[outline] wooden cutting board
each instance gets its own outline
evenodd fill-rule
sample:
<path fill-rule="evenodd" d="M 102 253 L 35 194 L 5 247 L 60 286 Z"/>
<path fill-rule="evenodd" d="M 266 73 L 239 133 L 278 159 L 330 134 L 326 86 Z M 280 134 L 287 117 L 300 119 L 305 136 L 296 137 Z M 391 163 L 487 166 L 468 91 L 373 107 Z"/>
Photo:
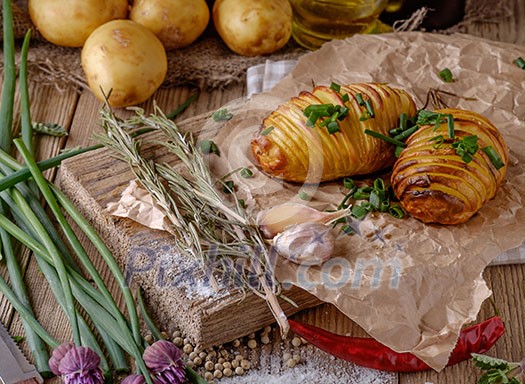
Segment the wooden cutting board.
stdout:
<path fill-rule="evenodd" d="M 226 289 L 224 279 L 218 281 L 221 288 L 218 292 L 211 287 L 198 261 L 185 259 L 174 252 L 173 245 L 176 240 L 170 234 L 145 227 L 130 220 L 110 216 L 105 210 L 108 203 L 118 201 L 122 192 L 134 178 L 128 164 L 113 157 L 108 149 L 101 149 L 69 159 L 62 164 L 59 185 L 99 232 L 115 255 L 125 273 L 128 282 L 143 289 L 145 298 L 153 314 L 164 329 L 178 328 L 194 342 L 206 346 L 217 345 L 254 332 L 274 322 L 274 318 L 264 300 L 250 292 L 243 292 L 238 289 Z M 317 298 L 296 287 L 283 292 L 287 297 L 297 304 L 296 308 L 284 300 L 279 300 L 283 308 L 289 316 L 300 310 L 322 304 Z M 177 123 L 182 131 L 199 131 L 199 135 L 203 135 L 202 128 L 211 115 L 205 114 Z M 145 146 L 142 151 L 145 156 L 168 162 L 174 160 L 158 146 Z"/>

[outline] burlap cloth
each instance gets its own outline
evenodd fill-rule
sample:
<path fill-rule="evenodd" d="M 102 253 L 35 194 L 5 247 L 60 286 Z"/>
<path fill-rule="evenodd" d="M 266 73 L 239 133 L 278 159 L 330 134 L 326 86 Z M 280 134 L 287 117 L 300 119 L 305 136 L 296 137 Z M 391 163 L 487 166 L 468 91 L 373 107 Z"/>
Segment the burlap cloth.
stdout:
<path fill-rule="evenodd" d="M 195 85 L 202 88 L 221 88 L 230 84 L 246 82 L 246 68 L 265 62 L 267 59 L 276 60 L 296 59 L 307 52 L 291 39 L 289 43 L 279 51 L 267 56 L 245 57 L 236 54 L 229 50 L 216 33 L 212 21 L 206 31 L 197 41 L 187 48 L 168 52 L 168 73 L 163 86 L 167 87 L 179 85 Z M 80 61 L 80 48 L 70 48 L 60 47 L 47 43 L 33 26 L 27 11 L 27 0 L 13 0 L 13 13 L 15 32 L 18 47 L 27 30 L 32 28 L 32 42 L 28 57 L 28 65 L 30 76 L 33 82 L 56 85 L 59 89 L 71 85 L 77 85 L 79 89 L 87 87 Z M 465 18 L 458 24 L 446 30 L 439 31 L 443 33 L 458 32 L 466 32 L 472 23 L 485 21 L 496 22 L 509 15 L 510 9 L 510 0 L 504 0 L 499 2 L 492 0 L 466 0 Z M 411 23 L 400 27 L 404 30 L 414 30 L 418 27 L 417 23 Z M 3 65 L 0 61 L 0 70 L 3 70 Z"/>

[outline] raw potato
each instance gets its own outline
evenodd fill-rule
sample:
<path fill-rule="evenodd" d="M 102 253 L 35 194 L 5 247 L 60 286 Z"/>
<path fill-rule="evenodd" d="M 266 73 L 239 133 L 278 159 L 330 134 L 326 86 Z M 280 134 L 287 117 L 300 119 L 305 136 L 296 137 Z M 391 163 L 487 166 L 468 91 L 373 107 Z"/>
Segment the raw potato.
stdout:
<path fill-rule="evenodd" d="M 326 86 L 316 86 L 312 92 L 304 91 L 280 106 L 263 120 L 260 130 L 251 142 L 252 155 L 267 174 L 289 181 L 315 183 L 349 176 L 370 174 L 392 166 L 396 159 L 393 145 L 364 133 L 366 129 L 388 136 L 389 130 L 398 126 L 400 113 L 405 113 L 410 117 L 416 114 L 415 104 L 411 96 L 403 90 L 390 87 L 383 83 L 364 83 L 360 84 L 341 85 L 339 93 Z M 348 114 L 343 120 L 338 122 L 339 132 L 329 133 L 326 126 L 319 126 L 325 118 L 319 119 L 314 127 L 307 126 L 308 117 L 304 113 L 305 108 L 317 104 L 329 104 L 348 107 Z M 361 94 L 364 100 L 371 103 L 376 117 L 360 120 L 368 109 L 358 104 L 356 94 Z M 344 94 L 348 94 L 348 102 L 343 100 Z"/>
<path fill-rule="evenodd" d="M 93 32 L 87 40 L 82 50 L 82 64 L 89 86 L 97 98 L 101 100 L 111 92 L 108 102 L 111 106 L 120 107 L 135 105 L 145 101 L 157 90 L 164 80 L 167 70 L 167 59 L 164 47 L 157 37 L 149 30 L 143 26 L 130 20 L 115 20 L 102 25 Z"/>
<path fill-rule="evenodd" d="M 288 1 L 284 0 L 216 0 L 213 9 L 213 20 L 217 31 L 227 46 L 236 53 L 246 56 L 254 56 L 272 53 L 283 47 L 291 37 L 292 29 L 292 8 Z"/>
<path fill-rule="evenodd" d="M 113 19 L 123 19 L 127 17 L 128 9 L 128 4 L 127 0 L 29 0 L 28 5 L 30 17 L 35 26 L 45 39 L 54 44 L 63 46 L 76 47 L 81 47 L 92 32 L 101 25 Z"/>
<path fill-rule="evenodd" d="M 136 0 L 133 5 L 130 12 L 130 19 L 143 25 L 152 31 L 160 40 L 167 50 L 185 47 L 194 42 L 205 30 L 209 21 L 210 15 L 208 6 L 204 0 Z"/>
<path fill-rule="evenodd" d="M 482 116 L 474 112 L 456 109 L 446 109 L 435 112 L 446 114 L 452 114 L 454 118 L 454 141 L 467 136 L 477 136 L 478 149 L 471 162 L 465 163 L 452 147 L 452 142 L 449 138 L 447 121 L 437 127 L 433 124 L 424 126 L 414 133 L 406 142 L 407 146 L 402 152 L 393 169 L 391 177 L 392 186 L 404 209 L 414 217 L 426 223 L 457 224 L 466 222 L 488 201 L 493 198 L 505 176 L 508 160 L 508 148 L 501 134 L 495 126 Z M 492 145 L 504 165 L 499 169 L 495 167 L 482 149 Z M 441 135 L 448 140 L 436 145 L 435 138 Z"/>

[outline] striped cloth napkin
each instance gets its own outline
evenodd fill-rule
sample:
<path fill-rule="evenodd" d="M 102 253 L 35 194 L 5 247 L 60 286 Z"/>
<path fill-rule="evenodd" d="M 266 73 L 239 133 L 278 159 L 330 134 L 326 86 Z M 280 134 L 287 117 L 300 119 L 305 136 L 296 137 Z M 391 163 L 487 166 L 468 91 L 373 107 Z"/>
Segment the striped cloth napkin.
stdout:
<path fill-rule="evenodd" d="M 247 96 L 248 98 L 255 94 L 268 91 L 293 69 L 298 61 L 292 60 L 274 61 L 268 60 L 264 63 L 260 64 L 251 67 L 247 69 Z M 525 263 L 525 243 L 518 248 L 513 249 L 503 253 L 494 260 L 490 265 L 495 265 L 516 264 Z"/>

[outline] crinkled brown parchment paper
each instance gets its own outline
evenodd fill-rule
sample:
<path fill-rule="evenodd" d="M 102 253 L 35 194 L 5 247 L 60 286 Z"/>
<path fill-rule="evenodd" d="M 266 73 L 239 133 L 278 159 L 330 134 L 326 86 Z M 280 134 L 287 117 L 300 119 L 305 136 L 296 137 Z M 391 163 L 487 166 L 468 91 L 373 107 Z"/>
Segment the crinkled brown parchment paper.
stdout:
<path fill-rule="evenodd" d="M 393 86 L 404 88 L 415 96 L 418 108 L 423 106 L 429 88 L 436 88 L 475 100 L 444 96 L 449 106 L 469 109 L 485 115 L 501 130 L 509 146 L 511 162 L 506 179 L 494 199 L 489 202 L 466 224 L 455 226 L 426 225 L 412 218 L 397 220 L 385 214 L 370 215 L 360 224 L 361 236 L 339 236 L 335 256 L 321 267 L 300 266 L 281 260 L 276 269 L 276 275 L 284 285 L 293 284 L 301 287 L 324 301 L 332 303 L 379 341 L 395 350 L 412 352 L 437 371 L 445 367 L 462 325 L 475 319 L 482 303 L 491 294 L 482 277 L 483 270 L 492 260 L 505 251 L 521 246 L 525 238 L 525 214 L 522 201 L 525 196 L 525 150 L 522 137 L 525 130 L 525 72 L 512 63 L 515 58 L 525 54 L 525 47 L 489 41 L 464 35 L 448 36 L 412 32 L 380 35 L 359 35 L 343 41 L 334 41 L 300 59 L 295 69 L 270 92 L 254 96 L 250 101 L 238 100 L 226 107 L 236 111 L 234 118 L 220 127 L 214 140 L 221 150 L 221 158 L 211 156 L 213 171 L 220 177 L 238 168 L 249 167 L 256 172 L 252 179 L 232 176 L 254 216 L 260 210 L 290 201 L 308 204 L 319 209 L 334 209 L 346 194 L 341 182 L 316 185 L 293 185 L 267 176 L 258 171 L 250 155 L 249 144 L 262 119 L 275 107 L 300 91 L 311 89 L 312 84 L 347 83 L 368 81 L 386 82 Z M 437 74 L 445 67 L 450 68 L 456 81 L 452 83 L 443 83 Z M 306 192 L 309 201 L 299 199 L 298 191 Z"/>
<path fill-rule="evenodd" d="M 213 164 L 216 174 L 222 175 L 233 169 L 248 166 L 256 169 L 249 152 L 250 139 L 265 115 L 280 103 L 302 90 L 311 89 L 312 84 L 347 83 L 368 81 L 383 82 L 405 89 L 415 96 L 418 108 L 423 106 L 429 88 L 437 88 L 475 101 L 449 96 L 443 97 L 450 106 L 473 110 L 486 116 L 501 130 L 510 148 L 511 160 L 506 180 L 493 200 L 466 224 L 455 226 L 426 225 L 412 218 L 398 220 L 386 215 L 369 216 L 361 225 L 362 236 L 344 236 L 339 238 L 336 256 L 322 267 L 301 267 L 289 262 L 281 262 L 275 273 L 281 282 L 300 286 L 325 301 L 332 303 L 379 341 L 397 351 L 410 351 L 437 370 L 444 368 L 462 325 L 475 319 L 482 303 L 491 293 L 481 276 L 484 268 L 502 252 L 521 246 L 525 238 L 525 214 L 522 203 L 525 193 L 525 149 L 523 143 L 525 107 L 525 72 L 512 63 L 517 56 L 525 55 L 525 47 L 489 41 L 464 35 L 446 36 L 413 32 L 371 36 L 361 35 L 342 41 L 334 41 L 303 57 L 291 74 L 284 79 L 270 92 L 254 96 L 235 117 L 220 129 L 215 140 L 222 152 L 221 158 Z M 291 201 L 306 203 L 321 209 L 337 207 L 345 192 L 340 182 L 311 186 L 292 185 L 256 172 L 253 179 L 235 178 L 236 183 L 254 211 Z M 450 68 L 456 81 L 452 83 L 444 83 L 437 74 L 445 67 Z M 301 189 L 311 198 L 308 203 L 297 196 Z"/>

